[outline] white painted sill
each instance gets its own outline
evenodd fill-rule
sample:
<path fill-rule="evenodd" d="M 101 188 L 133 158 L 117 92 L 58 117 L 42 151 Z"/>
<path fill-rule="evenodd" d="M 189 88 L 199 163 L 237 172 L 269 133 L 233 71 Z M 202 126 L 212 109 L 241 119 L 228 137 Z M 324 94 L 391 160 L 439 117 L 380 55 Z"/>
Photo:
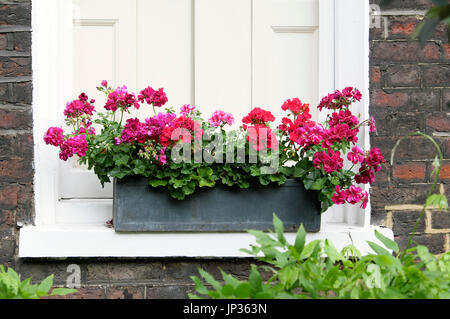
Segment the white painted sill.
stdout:
<path fill-rule="evenodd" d="M 20 237 L 19 258 L 35 258 L 48 257 L 52 258 L 73 257 L 221 257 L 251 257 L 244 253 L 240 252 L 240 248 L 248 248 L 255 243 L 254 237 L 246 233 L 117 233 L 112 229 L 99 224 L 85 225 L 72 225 L 34 226 L 26 226 L 20 230 Z M 319 233 L 307 233 L 307 242 L 317 239 L 329 239 L 339 250 L 352 243 L 349 234 L 355 245 L 364 255 L 372 252 L 367 244 L 367 240 L 378 242 L 374 235 L 375 228 L 389 238 L 393 238 L 393 232 L 388 228 L 373 226 L 365 227 L 336 223 L 324 223 Z M 295 233 L 289 233 L 285 236 L 290 243 L 295 242 Z"/>

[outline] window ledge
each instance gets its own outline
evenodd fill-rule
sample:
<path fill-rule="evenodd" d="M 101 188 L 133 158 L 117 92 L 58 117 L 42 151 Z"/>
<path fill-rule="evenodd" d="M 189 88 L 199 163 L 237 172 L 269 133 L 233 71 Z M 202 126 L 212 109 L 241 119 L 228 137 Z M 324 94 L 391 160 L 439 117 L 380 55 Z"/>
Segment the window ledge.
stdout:
<path fill-rule="evenodd" d="M 239 252 L 241 248 L 246 248 L 255 243 L 254 237 L 246 233 L 117 233 L 112 229 L 99 224 L 95 225 L 72 225 L 34 226 L 26 226 L 20 230 L 19 258 L 39 258 L 48 257 L 53 258 L 76 257 L 250 257 L 246 253 Z M 325 223 L 319 233 L 307 233 L 307 242 L 318 239 L 322 240 L 328 238 L 339 250 L 351 243 L 351 239 L 363 255 L 371 252 L 366 240 L 378 242 L 374 235 L 375 228 L 387 237 L 393 239 L 393 234 L 390 229 L 376 226 L 364 227 L 338 223 Z M 285 236 L 290 243 L 295 242 L 295 233 L 289 233 Z"/>

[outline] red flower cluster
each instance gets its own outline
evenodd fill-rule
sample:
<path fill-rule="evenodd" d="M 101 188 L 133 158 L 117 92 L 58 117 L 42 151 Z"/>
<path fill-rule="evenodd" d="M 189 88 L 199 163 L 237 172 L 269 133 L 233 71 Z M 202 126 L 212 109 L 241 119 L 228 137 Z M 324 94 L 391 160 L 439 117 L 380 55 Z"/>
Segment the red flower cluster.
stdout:
<path fill-rule="evenodd" d="M 71 101 L 73 102 L 68 102 L 65 109 L 64 114 L 67 118 L 74 118 L 79 117 L 85 114 L 90 115 L 92 116 L 95 111 L 95 108 L 93 104 L 96 101 L 92 99 L 89 103 L 88 100 L 88 96 L 84 93 L 82 93 L 77 100 Z"/>
<path fill-rule="evenodd" d="M 312 116 L 309 112 L 309 104 L 302 104 L 300 100 L 296 98 L 293 99 L 288 100 L 283 104 L 282 109 L 286 111 L 289 110 L 294 116 L 294 121 L 287 117 L 282 118 L 282 123 L 279 127 L 280 130 L 288 133 L 290 140 L 302 146 L 306 149 L 310 146 L 319 142 L 322 138 L 322 128 L 316 125 L 316 123 L 310 120 Z"/>
<path fill-rule="evenodd" d="M 44 135 L 44 140 L 47 145 L 59 146 L 63 143 L 64 139 L 64 133 L 62 128 L 56 127 L 50 127 L 46 133 Z"/>
<path fill-rule="evenodd" d="M 138 102 L 134 93 L 128 93 L 127 86 L 122 86 L 124 87 L 119 87 L 114 91 L 108 94 L 108 99 L 105 106 L 105 109 L 115 112 L 119 109 L 123 109 L 125 111 L 130 107 L 134 106 L 137 109 L 141 108 Z"/>
<path fill-rule="evenodd" d="M 262 151 L 268 149 L 277 150 L 279 145 L 276 135 L 270 128 L 262 124 L 256 124 L 253 126 L 247 127 L 247 132 L 248 134 L 247 139 L 254 150 L 258 151 Z"/>
<path fill-rule="evenodd" d="M 76 135 L 72 137 L 69 138 L 60 145 L 60 152 L 59 156 L 61 160 L 67 161 L 67 159 L 74 156 L 75 154 L 81 157 L 85 156 L 87 152 L 88 148 L 88 145 L 86 140 L 86 136 L 83 134 L 81 135 Z"/>
<path fill-rule="evenodd" d="M 248 124 L 261 124 L 265 125 L 269 122 L 271 122 L 275 121 L 275 117 L 273 116 L 271 112 L 263 110 L 263 109 L 257 107 L 257 108 L 252 109 L 252 111 L 246 116 L 242 119 L 242 122 Z"/>
<path fill-rule="evenodd" d="M 282 109 L 285 111 L 289 109 L 294 115 L 297 115 L 306 111 L 309 111 L 309 104 L 303 104 L 299 98 L 293 98 L 292 100 L 290 99 L 285 102 L 282 106 Z"/>
<path fill-rule="evenodd" d="M 298 127 L 295 131 L 290 134 L 290 140 L 293 141 L 307 150 L 311 146 L 319 144 L 324 138 L 325 132 L 324 128 L 319 124 L 313 121 L 308 121 L 303 125 Z"/>
<path fill-rule="evenodd" d="M 361 208 L 365 209 L 367 206 L 369 198 L 369 195 L 367 191 L 363 192 L 361 188 L 352 185 L 346 190 L 341 190 L 338 184 L 335 188 L 335 193 L 332 198 L 332 201 L 336 204 L 343 204 L 348 203 L 353 205 L 361 202 Z"/>
<path fill-rule="evenodd" d="M 346 140 L 355 144 L 357 143 L 358 139 L 357 135 L 359 132 L 359 121 L 357 117 L 353 115 L 350 110 L 346 109 L 338 112 L 334 112 L 331 116 L 329 123 L 330 128 L 326 132 L 325 136 L 324 147 L 329 147 L 335 142 L 340 142 Z"/>
<path fill-rule="evenodd" d="M 343 160 L 340 156 L 340 152 L 338 151 L 334 152 L 330 147 L 326 152 L 318 152 L 314 154 L 313 163 L 314 166 L 319 169 L 319 168 L 323 167 L 324 170 L 328 173 L 330 173 L 341 170 L 343 167 Z"/>
<path fill-rule="evenodd" d="M 138 118 L 134 118 L 136 119 L 128 119 L 125 126 L 124 130 L 122 131 L 121 142 L 124 143 L 132 143 L 136 141 L 139 143 L 145 143 L 149 138 L 147 127 L 145 123 L 141 123 Z"/>
<path fill-rule="evenodd" d="M 381 153 L 380 149 L 376 148 L 372 148 L 369 153 L 367 157 L 362 162 L 361 167 L 359 170 L 359 174 L 355 175 L 355 181 L 359 184 L 372 184 L 375 179 L 375 172 L 381 171 L 381 164 L 386 162 L 382 154 Z"/>
<path fill-rule="evenodd" d="M 181 140 L 184 144 L 192 141 L 192 135 L 196 140 L 200 140 L 202 137 L 204 132 L 200 124 L 189 117 L 181 116 L 176 118 L 172 124 L 172 125 L 165 127 L 159 137 L 159 143 L 165 147 L 170 146 L 176 143 Z"/>
<path fill-rule="evenodd" d="M 160 107 L 166 104 L 168 101 L 167 97 L 163 89 L 164 88 L 161 88 L 157 91 L 152 88 L 150 86 L 145 89 L 141 91 L 139 96 L 138 97 L 139 101 L 142 103 L 145 101 L 147 104 L 152 105 L 156 107 Z"/>
<path fill-rule="evenodd" d="M 318 106 L 318 109 L 321 110 L 325 108 L 333 110 L 340 109 L 347 106 L 356 101 L 360 101 L 362 97 L 361 93 L 358 89 L 351 87 L 346 87 L 342 92 L 338 90 L 331 94 L 329 94 L 323 98 Z"/>

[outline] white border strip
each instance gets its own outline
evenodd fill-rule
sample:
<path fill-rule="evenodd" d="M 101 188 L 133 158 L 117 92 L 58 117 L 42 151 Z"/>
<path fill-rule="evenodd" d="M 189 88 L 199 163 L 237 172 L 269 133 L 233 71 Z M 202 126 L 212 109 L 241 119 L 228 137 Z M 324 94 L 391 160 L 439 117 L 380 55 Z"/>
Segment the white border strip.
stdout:
<path fill-rule="evenodd" d="M 246 253 L 240 252 L 240 248 L 248 248 L 255 243 L 253 235 L 245 233 L 135 233 L 120 234 L 111 229 L 104 226 L 77 226 L 69 225 L 65 227 L 26 227 L 20 230 L 20 244 L 19 258 L 60 257 L 193 257 L 250 257 Z M 389 238 L 394 238 L 391 229 L 378 227 L 352 227 L 342 224 L 335 225 L 329 225 L 321 233 L 307 233 L 307 242 L 318 239 L 322 240 L 329 239 L 339 250 L 353 242 L 363 255 L 371 252 L 366 240 L 378 242 L 374 234 L 375 228 Z M 288 233 L 285 238 L 292 244 L 295 240 L 295 233 Z"/>

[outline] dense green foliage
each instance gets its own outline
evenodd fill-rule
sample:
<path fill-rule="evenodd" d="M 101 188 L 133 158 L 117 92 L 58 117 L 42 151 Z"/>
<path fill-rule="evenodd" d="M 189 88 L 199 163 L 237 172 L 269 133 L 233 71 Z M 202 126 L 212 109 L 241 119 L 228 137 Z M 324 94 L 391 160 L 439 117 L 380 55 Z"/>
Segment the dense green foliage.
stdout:
<path fill-rule="evenodd" d="M 52 289 L 53 281 L 53 275 L 50 275 L 39 284 L 31 284 L 31 278 L 21 281 L 20 277 L 12 268 L 8 268 L 6 272 L 2 264 L 0 266 L 0 299 L 38 299 L 42 297 L 53 296 L 61 296 L 71 294 L 78 291 L 74 289 L 62 288 L 56 288 Z"/>
<path fill-rule="evenodd" d="M 363 256 L 352 244 L 339 251 L 329 240 L 321 241 L 315 240 L 305 245 L 306 234 L 302 225 L 299 230 L 294 244 L 288 243 L 284 235 L 283 223 L 274 215 L 274 226 L 276 233 L 269 234 L 259 231 L 249 231 L 256 239 L 257 244 L 250 250 L 243 250 L 268 265 L 260 266 L 252 265 L 249 277 L 246 281 L 239 280 L 221 270 L 223 282 L 218 281 L 206 271 L 198 269 L 203 280 L 193 275 L 197 294 L 190 294 L 190 298 L 203 298 L 226 299 L 230 298 L 249 299 L 325 298 L 364 299 L 369 298 L 380 299 L 397 298 L 450 298 L 450 251 L 438 257 L 430 253 L 426 247 L 419 245 L 403 252 L 399 251 L 398 245 L 378 232 L 374 234 L 381 243 L 367 242 L 374 253 Z M 267 281 L 263 280 L 262 270 L 272 275 Z"/>

